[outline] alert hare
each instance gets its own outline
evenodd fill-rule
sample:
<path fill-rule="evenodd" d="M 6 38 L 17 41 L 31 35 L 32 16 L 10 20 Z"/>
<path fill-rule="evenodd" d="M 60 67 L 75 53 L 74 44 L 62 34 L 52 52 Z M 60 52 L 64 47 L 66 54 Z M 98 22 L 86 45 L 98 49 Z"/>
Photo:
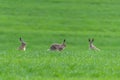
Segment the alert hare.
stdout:
<path fill-rule="evenodd" d="M 94 39 L 90 39 L 88 40 L 89 42 L 89 49 L 97 51 L 100 51 L 99 47 L 98 49 L 94 44 L 93 45 Z"/>
<path fill-rule="evenodd" d="M 26 44 L 20 36 L 20 40 L 21 44 L 19 48 L 19 50 L 21 50 L 25 51 L 26 49 Z"/>
<path fill-rule="evenodd" d="M 65 42 L 67 41 L 64 39 L 62 44 L 58 44 L 56 43 L 51 45 L 50 50 L 55 51 L 55 50 L 62 51 L 66 46 Z"/>

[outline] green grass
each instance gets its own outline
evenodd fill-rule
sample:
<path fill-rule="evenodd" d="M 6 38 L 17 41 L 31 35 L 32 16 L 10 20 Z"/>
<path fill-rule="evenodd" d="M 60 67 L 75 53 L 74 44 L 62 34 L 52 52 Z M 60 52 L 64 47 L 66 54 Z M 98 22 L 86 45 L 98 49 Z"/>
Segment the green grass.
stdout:
<path fill-rule="evenodd" d="M 120 13 L 119 9 L 120 5 L 120 0 L 91 0 L 93 1 L 87 0 L 35 0 L 0 0 L 0 58 L 0 80 L 114 80 L 119 80 L 120 76 L 120 57 L 119 53 L 120 49 L 119 47 L 120 35 Z M 64 51 L 59 52 L 55 51 L 47 51 L 52 43 L 61 43 L 65 38 L 67 42 L 67 46 Z M 88 49 L 88 38 L 94 38 L 95 40 L 94 44 L 102 50 L 100 52 L 90 51 Z M 16 50 L 20 46 L 19 37 L 23 37 L 27 44 L 27 49 L 25 52 Z"/>

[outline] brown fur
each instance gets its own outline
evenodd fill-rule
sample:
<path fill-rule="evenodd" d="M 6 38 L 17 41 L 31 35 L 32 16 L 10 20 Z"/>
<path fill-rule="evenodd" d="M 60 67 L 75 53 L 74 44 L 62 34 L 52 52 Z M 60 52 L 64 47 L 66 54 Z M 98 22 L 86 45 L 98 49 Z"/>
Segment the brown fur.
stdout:
<path fill-rule="evenodd" d="M 62 44 L 58 44 L 56 43 L 51 45 L 50 50 L 55 51 L 56 50 L 61 51 L 66 47 L 65 40 L 64 40 Z"/>
<path fill-rule="evenodd" d="M 95 39 L 89 39 L 89 49 L 99 51 L 101 50 L 98 48 L 93 44 L 94 40 Z"/>
<path fill-rule="evenodd" d="M 21 50 L 25 51 L 26 49 L 26 43 L 21 39 L 23 38 L 20 38 L 21 46 L 20 44 L 19 50 Z"/>

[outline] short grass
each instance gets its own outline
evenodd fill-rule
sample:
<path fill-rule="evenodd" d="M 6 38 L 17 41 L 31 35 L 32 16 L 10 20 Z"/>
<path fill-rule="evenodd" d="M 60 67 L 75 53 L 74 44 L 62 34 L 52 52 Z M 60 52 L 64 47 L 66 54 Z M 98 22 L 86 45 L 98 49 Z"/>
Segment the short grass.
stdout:
<path fill-rule="evenodd" d="M 120 49 L 119 47 L 120 35 L 120 12 L 119 8 L 120 0 L 0 0 L 0 79 L 3 80 L 114 80 L 119 80 L 120 76 L 120 57 L 119 53 Z M 57 51 L 47 51 L 52 43 L 62 43 L 63 39 L 66 39 L 67 46 L 64 51 L 59 52 Z M 93 51 L 89 51 L 88 48 L 89 43 L 88 42 L 88 38 L 94 38 L 95 40 L 94 44 L 102 50 L 99 52 Z M 16 50 L 20 46 L 19 37 L 23 37 L 23 38 L 27 43 L 27 49 L 25 52 Z"/>

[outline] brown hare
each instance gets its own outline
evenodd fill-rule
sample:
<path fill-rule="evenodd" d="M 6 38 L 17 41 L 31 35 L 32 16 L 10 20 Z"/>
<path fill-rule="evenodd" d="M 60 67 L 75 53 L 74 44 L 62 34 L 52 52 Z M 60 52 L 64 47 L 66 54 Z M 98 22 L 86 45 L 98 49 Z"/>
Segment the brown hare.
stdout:
<path fill-rule="evenodd" d="M 66 42 L 65 38 L 62 44 L 58 44 L 56 43 L 51 45 L 50 50 L 53 51 L 62 51 L 66 46 L 65 42 Z"/>
<path fill-rule="evenodd" d="M 25 51 L 26 49 L 26 44 L 20 36 L 20 40 L 21 44 L 19 48 L 19 50 Z"/>
<path fill-rule="evenodd" d="M 89 49 L 97 51 L 100 51 L 99 47 L 98 49 L 94 44 L 93 45 L 94 39 L 90 39 L 88 40 L 89 42 Z"/>

